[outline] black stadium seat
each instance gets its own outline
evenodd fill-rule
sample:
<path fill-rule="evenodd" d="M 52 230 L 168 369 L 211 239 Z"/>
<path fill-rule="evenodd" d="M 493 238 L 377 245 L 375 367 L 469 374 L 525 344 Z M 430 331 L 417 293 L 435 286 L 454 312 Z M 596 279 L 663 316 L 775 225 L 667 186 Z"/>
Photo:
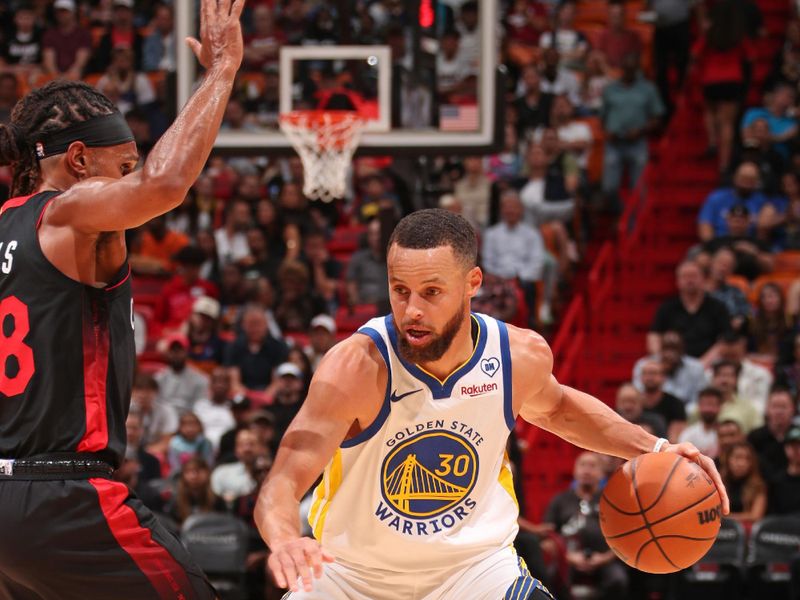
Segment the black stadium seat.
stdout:
<path fill-rule="evenodd" d="M 772 600 L 788 600 L 791 596 L 792 583 L 790 566 L 792 560 L 800 551 L 800 516 L 773 516 L 765 518 L 753 526 L 749 543 L 748 562 L 749 579 L 752 587 L 751 598 L 768 598 Z"/>
<path fill-rule="evenodd" d="M 247 554 L 248 532 L 246 525 L 238 518 L 228 514 L 212 513 L 191 515 L 184 523 L 181 529 L 181 540 L 197 563 L 218 591 L 221 600 L 241 600 L 245 598 L 244 586 L 245 566 Z"/>
<path fill-rule="evenodd" d="M 697 599 L 708 600 L 736 600 L 742 596 L 742 584 L 746 545 L 746 535 L 743 525 L 733 519 L 723 519 L 717 539 L 706 555 L 690 568 L 680 572 L 678 576 L 679 598 L 683 600 Z"/>

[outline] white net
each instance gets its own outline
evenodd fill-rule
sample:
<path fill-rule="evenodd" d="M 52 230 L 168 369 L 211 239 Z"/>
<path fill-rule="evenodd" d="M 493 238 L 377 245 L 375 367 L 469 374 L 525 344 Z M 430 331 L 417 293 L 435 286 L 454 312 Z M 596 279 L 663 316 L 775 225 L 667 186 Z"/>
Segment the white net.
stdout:
<path fill-rule="evenodd" d="M 304 180 L 303 193 L 309 198 L 322 200 L 327 202 L 344 196 L 346 188 L 346 178 L 354 150 L 358 145 L 365 121 L 355 111 L 297 111 L 280 115 L 280 126 L 300 156 L 304 169 Z"/>

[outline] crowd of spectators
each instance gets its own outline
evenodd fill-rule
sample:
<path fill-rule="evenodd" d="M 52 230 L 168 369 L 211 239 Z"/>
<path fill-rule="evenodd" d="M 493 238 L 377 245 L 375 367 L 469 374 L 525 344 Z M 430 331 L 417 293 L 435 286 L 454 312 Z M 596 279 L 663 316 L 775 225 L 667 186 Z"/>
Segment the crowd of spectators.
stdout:
<path fill-rule="evenodd" d="M 133 388 L 126 459 L 117 475 L 176 528 L 195 512 L 232 512 L 251 526 L 255 493 L 323 355 L 354 326 L 389 307 L 384 247 L 392 223 L 417 207 L 435 205 L 463 214 L 479 231 L 485 282 L 472 307 L 516 324 L 547 328 L 557 312 L 560 292 L 580 258 L 594 210 L 621 211 L 626 186 L 633 188 L 649 158 L 649 139 L 667 120 L 688 67 L 692 42 L 689 3 L 673 0 L 652 1 L 654 26 L 638 22 L 640 6 L 610 1 L 606 27 L 586 31 L 576 24 L 577 2 L 502 1 L 499 51 L 508 69 L 503 149 L 491 156 L 435 157 L 420 187 L 393 158 L 355 160 L 348 196 L 327 205 L 302 196 L 303 167 L 297 158 L 213 156 L 181 207 L 127 234 L 136 281 L 136 335 L 140 366 Z M 678 295 L 658 309 L 644 356 L 616 398 L 620 414 L 673 441 L 690 440 L 718 461 L 734 495 L 734 518 L 751 523 L 765 514 L 800 512 L 800 429 L 793 429 L 800 379 L 800 283 L 761 283 L 760 276 L 775 272 L 779 252 L 800 250 L 800 158 L 794 109 L 800 74 L 800 24 L 791 21 L 761 106 L 737 115 L 749 85 L 750 40 L 763 34 L 755 4 L 731 12 L 732 1 L 722 0 L 703 19 L 693 55 L 706 98 L 709 154 L 718 156 L 723 186 L 708 197 L 698 220 L 698 244 L 677 270 Z M 278 126 L 278 51 L 284 44 L 388 44 L 392 51 L 392 122 L 395 127 L 437 127 L 439 105 L 475 102 L 480 46 L 479 3 L 441 1 L 434 49 L 416 50 L 411 4 L 381 0 L 356 0 L 347 27 L 330 3 L 307 0 L 253 1 L 244 12 L 245 59 L 222 125 L 226 130 L 257 131 Z M 143 158 L 174 117 L 176 46 L 172 3 L 146 0 L 13 0 L 0 4 L 0 121 L 8 121 L 13 105 L 27 89 L 55 77 L 86 80 L 105 92 L 127 117 Z M 602 597 L 619 598 L 629 584 L 627 572 L 608 550 L 595 526 L 597 493 L 617 462 L 587 453 L 576 462 L 574 487 L 555 499 L 542 523 L 526 529 L 541 538 L 546 559 L 561 555 L 571 573 L 563 581 L 599 586 Z M 357 109 L 371 83 L 361 80 L 361 98 L 342 88 L 334 73 L 312 65 L 298 89 L 301 106 L 339 95 Z M 264 573 L 265 549 L 254 535 L 248 560 L 252 597 L 276 597 Z M 361 236 L 360 245 L 335 245 L 346 235 Z M 557 560 L 545 570 L 558 588 Z M 8 171 L 0 168 L 0 185 L 8 184 Z M 676 70 L 678 87 L 667 73 Z"/>

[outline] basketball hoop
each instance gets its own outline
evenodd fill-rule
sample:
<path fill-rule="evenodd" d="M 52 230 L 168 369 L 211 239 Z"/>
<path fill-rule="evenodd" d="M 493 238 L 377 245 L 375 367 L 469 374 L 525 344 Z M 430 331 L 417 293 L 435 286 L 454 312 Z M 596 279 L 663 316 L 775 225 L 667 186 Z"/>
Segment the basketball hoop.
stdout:
<path fill-rule="evenodd" d="M 319 199 L 326 202 L 343 197 L 346 189 L 346 175 L 353 154 L 359 142 L 365 121 L 356 111 L 336 110 L 330 111 L 318 110 L 304 110 L 280 114 L 280 126 L 301 158 L 305 173 L 303 191 L 308 198 Z"/>

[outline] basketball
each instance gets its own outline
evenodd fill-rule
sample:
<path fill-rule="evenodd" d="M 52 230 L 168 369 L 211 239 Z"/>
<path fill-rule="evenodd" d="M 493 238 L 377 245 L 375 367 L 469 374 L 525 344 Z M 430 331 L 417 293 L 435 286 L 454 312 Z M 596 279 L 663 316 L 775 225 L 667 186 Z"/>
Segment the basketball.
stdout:
<path fill-rule="evenodd" d="M 608 481 L 600 500 L 600 522 L 602 531 L 609 546 L 623 562 L 641 571 L 660 574 L 678 571 L 693 565 L 707 552 L 714 542 L 720 528 L 721 514 L 721 501 L 714 483 L 699 465 L 673 453 L 651 453 L 636 457 L 619 468 Z"/>

